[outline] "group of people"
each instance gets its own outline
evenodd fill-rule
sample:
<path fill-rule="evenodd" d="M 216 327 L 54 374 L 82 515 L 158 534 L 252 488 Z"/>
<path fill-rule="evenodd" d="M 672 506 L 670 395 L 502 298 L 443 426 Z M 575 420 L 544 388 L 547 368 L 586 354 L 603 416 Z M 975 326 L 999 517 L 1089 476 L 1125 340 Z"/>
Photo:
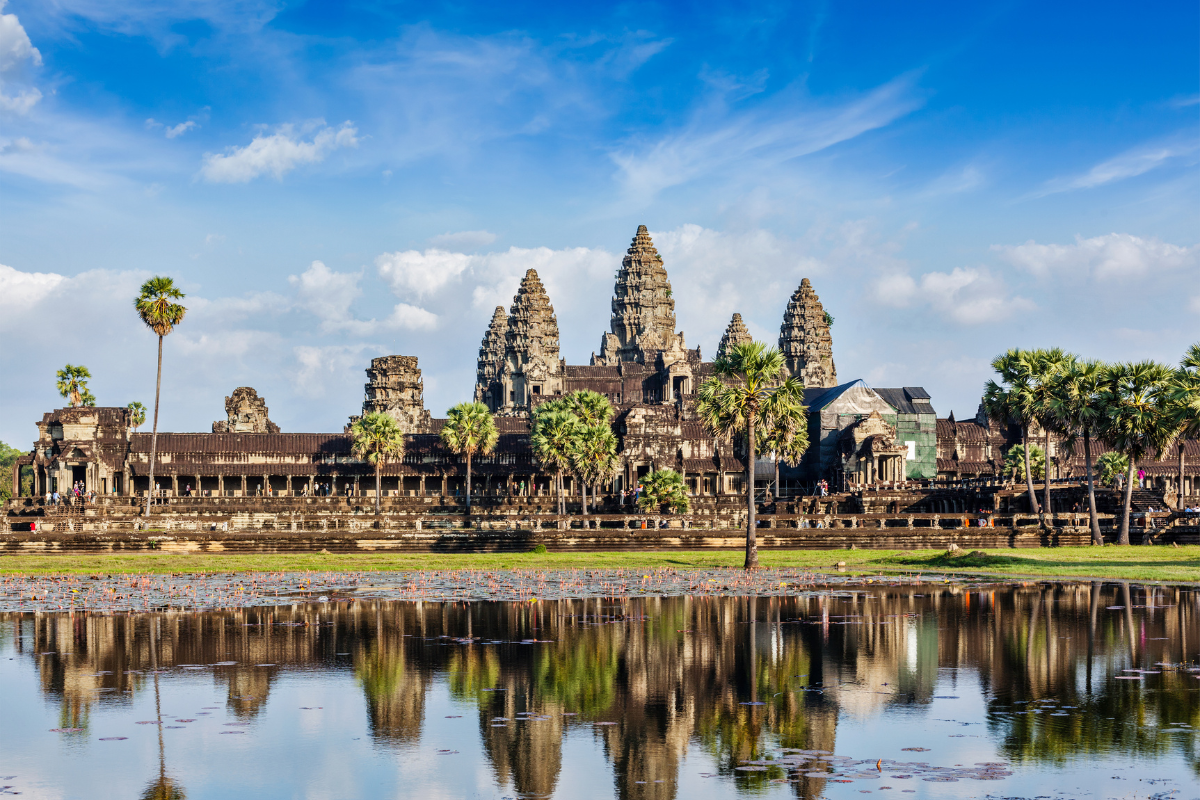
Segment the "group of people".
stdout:
<path fill-rule="evenodd" d="M 76 481 L 68 491 L 64 494 L 60 494 L 56 489 L 47 493 L 46 498 L 46 504 L 59 505 L 65 501 L 69 501 L 73 499 L 78 502 L 94 502 L 96 498 L 96 493 L 86 489 L 86 484 L 82 481 Z"/>

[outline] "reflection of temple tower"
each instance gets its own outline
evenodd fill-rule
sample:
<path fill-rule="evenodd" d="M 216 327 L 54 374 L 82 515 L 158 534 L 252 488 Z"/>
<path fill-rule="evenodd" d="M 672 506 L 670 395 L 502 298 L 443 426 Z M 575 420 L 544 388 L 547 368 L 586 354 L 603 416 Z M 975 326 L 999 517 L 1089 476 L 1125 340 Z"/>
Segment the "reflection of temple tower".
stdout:
<path fill-rule="evenodd" d="M 804 278 L 787 305 L 780 331 L 779 348 L 784 354 L 789 374 L 801 381 L 806 388 L 821 388 L 837 386 L 837 376 L 832 354 L 832 342 L 828 317 L 808 278 Z"/>
<path fill-rule="evenodd" d="M 502 785 L 510 781 L 518 796 L 534 798 L 548 797 L 554 793 L 561 770 L 564 709 L 560 705 L 535 698 L 527 673 L 511 677 L 503 684 L 508 688 L 503 692 L 490 692 L 487 700 L 480 702 L 480 727 L 486 753 L 493 766 L 497 782 Z M 506 718 L 502 727 L 492 721 L 498 717 Z"/>

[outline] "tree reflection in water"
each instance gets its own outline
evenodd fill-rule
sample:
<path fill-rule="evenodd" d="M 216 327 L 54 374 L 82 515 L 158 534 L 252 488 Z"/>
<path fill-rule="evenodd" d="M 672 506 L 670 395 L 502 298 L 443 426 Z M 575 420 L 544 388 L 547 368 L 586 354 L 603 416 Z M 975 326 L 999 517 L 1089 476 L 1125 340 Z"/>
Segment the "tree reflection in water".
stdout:
<path fill-rule="evenodd" d="M 204 613 L 4 615 L 19 652 L 70 654 L 36 657 L 43 691 L 60 704 L 64 727 L 84 727 L 95 704 L 122 704 L 159 682 L 156 667 L 237 662 L 214 670 L 215 679 L 227 684 L 230 707 L 241 718 L 260 714 L 281 670 L 352 670 L 365 696 L 370 733 L 382 747 L 418 746 L 425 730 L 426 697 L 435 682 L 444 682 L 455 701 L 475 705 L 478 736 L 497 783 L 527 797 L 547 797 L 560 787 L 564 738 L 573 732 L 593 737 L 612 765 L 615 792 L 622 798 L 675 798 L 679 792 L 679 767 L 691 747 L 703 748 L 738 785 L 749 790 L 783 773 L 738 771 L 738 765 L 789 748 L 836 751 L 839 720 L 879 718 L 893 708 L 922 709 L 940 688 L 971 682 L 984 694 L 987 730 L 1012 762 L 1061 764 L 1078 755 L 1113 753 L 1152 759 L 1176 753 L 1199 773 L 1200 702 L 1195 674 L 1176 666 L 1196 663 L 1200 641 L 1200 594 L 1189 588 L 1085 583 L 881 585 L 875 587 L 806 592 L 792 597 L 681 597 L 510 603 L 349 602 Z M 184 792 L 170 781 L 160 740 L 160 771 L 142 796 L 180 799 Z M 816 798 L 827 788 L 825 778 L 801 776 L 792 786 L 797 797 Z M 1138 680 L 1115 679 L 1131 667 L 1163 671 Z"/>

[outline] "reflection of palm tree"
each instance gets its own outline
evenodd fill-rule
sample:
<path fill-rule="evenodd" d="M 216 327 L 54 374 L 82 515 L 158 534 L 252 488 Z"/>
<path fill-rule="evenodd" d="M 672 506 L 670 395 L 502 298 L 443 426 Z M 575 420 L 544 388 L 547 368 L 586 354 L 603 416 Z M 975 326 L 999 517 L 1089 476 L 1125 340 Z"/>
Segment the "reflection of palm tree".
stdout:
<path fill-rule="evenodd" d="M 141 796 L 141 800 L 185 800 L 186 794 L 182 787 L 176 785 L 172 779 L 167 776 L 165 768 L 165 752 L 162 722 L 156 641 L 158 619 L 151 620 L 149 643 L 154 686 L 159 754 L 159 775 L 147 785 Z"/>

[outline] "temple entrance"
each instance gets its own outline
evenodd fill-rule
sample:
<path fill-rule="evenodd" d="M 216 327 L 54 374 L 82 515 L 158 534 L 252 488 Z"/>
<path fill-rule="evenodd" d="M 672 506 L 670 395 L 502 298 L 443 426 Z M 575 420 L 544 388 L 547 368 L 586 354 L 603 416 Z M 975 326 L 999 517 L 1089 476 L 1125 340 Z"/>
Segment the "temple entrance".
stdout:
<path fill-rule="evenodd" d="M 87 470 L 86 465 L 71 465 L 72 481 L 72 488 L 77 484 L 82 484 L 84 492 L 88 490 L 87 481 Z"/>

